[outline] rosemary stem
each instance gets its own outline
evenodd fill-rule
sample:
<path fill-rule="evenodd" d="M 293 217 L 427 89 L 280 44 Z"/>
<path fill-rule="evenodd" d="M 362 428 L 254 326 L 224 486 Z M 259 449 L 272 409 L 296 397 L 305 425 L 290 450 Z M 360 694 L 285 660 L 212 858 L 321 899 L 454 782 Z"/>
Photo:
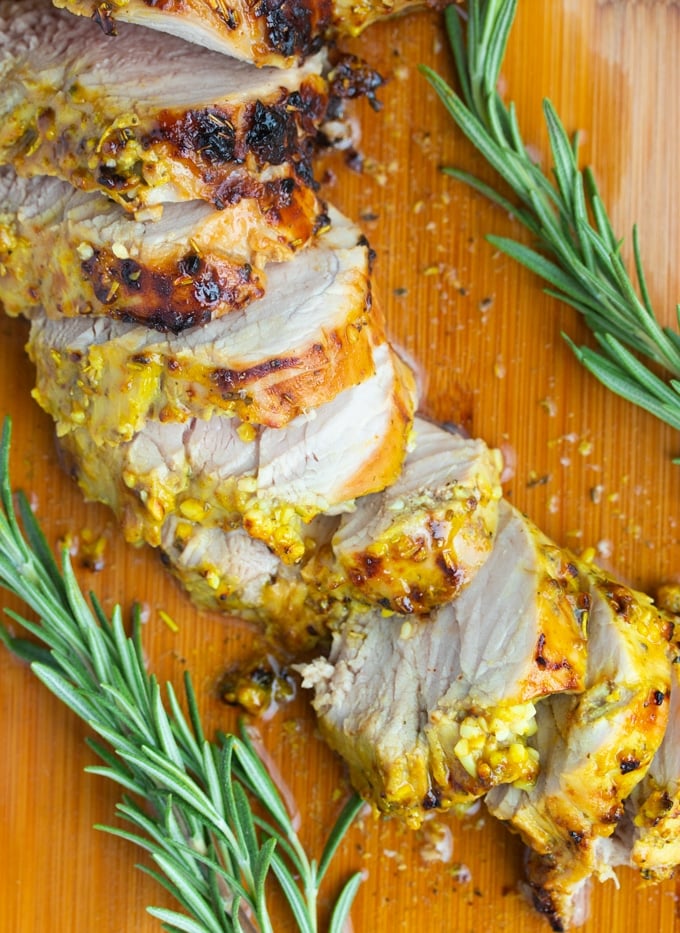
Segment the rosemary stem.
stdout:
<path fill-rule="evenodd" d="M 547 292 L 577 309 L 598 341 L 599 351 L 570 344 L 580 362 L 608 388 L 674 427 L 680 422 L 680 333 L 660 324 L 654 312 L 646 286 L 637 233 L 633 229 L 633 248 L 637 287 L 633 283 L 621 257 L 621 240 L 615 236 L 591 172 L 577 168 L 577 138 L 570 140 L 551 102 L 543 101 L 553 165 L 552 182 L 532 159 L 519 131 L 514 104 L 505 105 L 497 89 L 505 51 L 519 0 L 468 0 L 466 20 L 458 5 L 446 8 L 446 26 L 462 97 L 431 69 L 421 65 L 421 71 L 437 93 L 456 125 L 514 192 L 518 207 L 476 178 L 456 169 L 443 168 L 449 175 L 468 184 L 514 215 L 531 232 L 536 245 L 528 246 L 511 239 L 488 237 L 495 246 L 548 282 Z M 671 378 L 664 384 L 638 357 L 632 358 L 626 347 L 666 369 Z"/>
<path fill-rule="evenodd" d="M 132 637 L 125 635 L 118 606 L 109 619 L 93 596 L 89 605 L 81 593 L 65 550 L 59 567 L 24 496 L 18 496 L 23 533 L 15 513 L 9 475 L 10 422 L 6 418 L 0 445 L 0 586 L 18 597 L 40 617 L 36 623 L 13 611 L 9 616 L 47 644 L 49 652 L 15 637 L 0 625 L 0 642 L 31 662 L 35 675 L 102 738 L 88 742 L 103 764 L 87 769 L 115 781 L 127 792 L 116 812 L 132 829 L 104 826 L 98 827 L 137 845 L 151 855 L 155 867 L 141 866 L 176 898 L 183 912 L 149 906 L 149 913 L 163 922 L 165 929 L 207 933 L 275 933 L 266 897 L 272 867 L 300 933 L 317 933 L 318 872 L 306 854 L 273 781 L 243 729 L 241 736 L 227 735 L 212 744 L 204 739 L 191 680 L 186 678 L 187 719 L 171 686 L 167 688 L 167 708 L 157 681 L 147 672 L 139 631 L 139 614 L 135 613 Z M 333 914 L 341 919 L 348 914 L 358 883 L 355 875 L 342 891 Z M 322 862 L 344 834 L 355 812 L 346 808 L 333 829 Z M 252 810 L 252 799 L 272 817 L 269 824 Z"/>

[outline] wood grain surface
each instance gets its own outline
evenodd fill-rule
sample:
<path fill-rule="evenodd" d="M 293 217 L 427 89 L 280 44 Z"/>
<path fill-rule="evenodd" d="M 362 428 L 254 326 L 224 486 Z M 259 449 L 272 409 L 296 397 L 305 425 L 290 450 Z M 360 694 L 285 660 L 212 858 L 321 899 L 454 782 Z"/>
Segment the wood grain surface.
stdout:
<path fill-rule="evenodd" d="M 338 155 L 323 165 L 326 196 L 361 224 L 377 252 L 376 288 L 394 338 L 418 363 L 424 382 L 423 409 L 440 419 L 463 423 L 474 433 L 514 453 L 517 468 L 505 492 L 558 542 L 579 551 L 592 546 L 624 580 L 649 590 L 680 573 L 680 470 L 669 461 L 680 453 L 679 434 L 611 395 L 577 365 L 560 332 L 580 342 L 591 342 L 576 313 L 543 295 L 539 281 L 490 248 L 485 233 L 524 236 L 512 220 L 439 172 L 441 164 L 456 164 L 493 178 L 453 127 L 416 67 L 423 61 L 450 77 L 450 64 L 438 14 L 427 12 L 374 27 L 350 45 L 388 78 L 379 114 L 362 104 L 355 112 L 363 172 L 352 171 Z M 668 324 L 680 293 L 680 182 L 676 168 L 680 149 L 680 6 L 674 3 L 591 0 L 523 0 L 503 72 L 506 92 L 516 101 L 526 140 L 547 161 L 540 98 L 549 95 L 570 130 L 581 130 L 583 159 L 594 166 L 617 230 L 629 242 L 631 225 L 637 219 L 653 301 Z M 84 742 L 88 731 L 37 682 L 29 670 L 2 651 L 0 655 L 0 930 L 4 933 L 152 933 L 160 925 L 145 913 L 145 905 L 170 903 L 154 882 L 133 866 L 144 857 L 125 843 L 92 829 L 93 824 L 112 822 L 118 790 L 83 769 L 94 761 Z M 56 460 L 50 423 L 30 398 L 33 374 L 22 350 L 27 330 L 22 322 L 1 319 L 2 407 L 15 420 L 14 479 L 30 493 L 52 543 L 70 536 L 82 585 L 97 592 L 107 605 L 143 600 L 149 610 L 144 639 L 150 665 L 162 679 L 177 682 L 187 667 L 193 674 L 208 729 L 234 727 L 234 713 L 217 699 L 216 686 L 224 669 L 253 651 L 254 634 L 240 623 L 196 611 L 165 574 L 154 554 L 125 547 L 107 510 L 86 504 Z M 353 910 L 353 929 L 366 933 L 433 931 L 539 933 L 548 926 L 526 906 L 517 890 L 523 871 L 521 844 L 482 810 L 464 822 L 440 818 L 419 833 L 367 816 L 351 833 L 338 856 L 326 890 L 331 895 L 350 870 L 363 869 L 366 877 Z M 299 696 L 259 729 L 300 809 L 303 839 L 317 853 L 346 788 L 343 767 L 318 739 L 305 696 Z M 632 872 L 620 871 L 620 891 L 610 882 L 595 889 L 587 933 L 680 932 L 675 883 L 643 888 Z M 96 574 L 82 565 L 83 541 L 89 533 L 106 537 L 104 568 Z M 434 831 L 451 835 L 453 849 L 449 862 L 430 860 Z M 163 609 L 180 625 L 175 634 L 160 619 Z M 277 933 L 294 929 L 283 914 L 276 922 Z"/>

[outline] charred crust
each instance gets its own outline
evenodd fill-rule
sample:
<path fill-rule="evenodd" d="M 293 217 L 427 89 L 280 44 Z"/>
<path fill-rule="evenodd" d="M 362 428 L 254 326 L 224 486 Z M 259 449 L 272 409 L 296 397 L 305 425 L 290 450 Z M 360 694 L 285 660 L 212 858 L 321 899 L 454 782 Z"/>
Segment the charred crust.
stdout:
<path fill-rule="evenodd" d="M 592 607 L 592 599 L 589 593 L 582 592 L 577 595 L 575 602 L 575 611 L 579 622 L 583 621 L 584 617 L 588 615 Z"/>
<path fill-rule="evenodd" d="M 465 574 L 461 567 L 447 560 L 443 553 L 438 553 L 435 558 L 435 564 L 441 572 L 448 585 L 456 589 L 462 586 L 465 581 Z"/>
<path fill-rule="evenodd" d="M 279 184 L 281 192 L 285 199 L 287 204 L 291 204 L 291 199 L 296 187 L 294 179 L 290 178 L 282 179 Z"/>
<path fill-rule="evenodd" d="M 270 47 L 286 57 L 304 57 L 310 53 L 314 41 L 312 13 L 309 7 L 301 0 L 260 0 L 255 9 L 255 15 L 264 19 L 266 32 Z"/>
<path fill-rule="evenodd" d="M 438 809 L 441 805 L 441 793 L 435 788 L 430 787 L 422 801 L 422 808 L 426 810 Z"/>
<path fill-rule="evenodd" d="M 324 44 L 324 37 L 321 35 L 315 35 L 310 43 L 309 54 L 314 54 L 320 51 Z M 328 25 L 330 14 L 330 4 L 326 3 L 324 6 L 324 15 L 322 23 L 324 26 Z"/>
<path fill-rule="evenodd" d="M 213 190 L 212 200 L 215 207 L 220 210 L 239 203 L 243 198 L 251 198 L 257 201 L 260 209 L 264 214 L 274 215 L 278 212 L 295 206 L 295 196 L 299 190 L 293 178 L 284 178 L 262 183 L 251 177 L 233 174 L 218 184 Z"/>
<path fill-rule="evenodd" d="M 253 109 L 251 126 L 245 137 L 246 145 L 262 163 L 279 164 L 287 159 L 297 148 L 297 127 L 294 113 L 278 106 L 266 106 L 257 100 Z"/>
<path fill-rule="evenodd" d="M 232 370 L 221 368 L 213 371 L 211 378 L 221 392 L 228 396 L 240 390 L 243 385 L 262 379 L 271 373 L 286 369 L 296 368 L 301 362 L 298 357 L 285 357 L 283 358 L 274 358 L 245 370 Z"/>
<path fill-rule="evenodd" d="M 210 319 L 210 313 L 192 314 L 184 314 L 164 307 L 138 314 L 128 311 L 116 312 L 114 316 L 123 322 L 140 324 L 163 333 L 170 332 L 176 334 L 186 329 L 208 323 Z"/>
<path fill-rule="evenodd" d="M 541 633 L 537 640 L 535 656 L 535 662 L 541 671 L 551 671 L 570 670 L 571 666 L 566 658 L 561 658 L 557 660 L 553 660 L 546 654 L 546 637 L 544 633 Z"/>
<path fill-rule="evenodd" d="M 141 290 L 141 266 L 134 260 L 128 259 L 121 261 L 121 280 L 126 287 L 132 290 Z"/>
<path fill-rule="evenodd" d="M 533 905 L 537 912 L 546 917 L 552 929 L 556 933 L 564 933 L 565 927 L 563 922 L 560 917 L 556 906 L 550 893 L 543 888 L 531 885 L 531 893 Z"/>
<path fill-rule="evenodd" d="M 359 174 L 363 173 L 364 157 L 362 153 L 353 148 L 349 148 L 345 157 L 345 163 L 349 170 L 353 171 Z"/>
<path fill-rule="evenodd" d="M 329 76 L 329 84 L 331 100 L 336 99 L 343 100 L 365 97 L 374 110 L 380 110 L 382 105 L 376 97 L 376 92 L 384 83 L 383 77 L 375 70 L 371 68 L 361 59 L 351 54 L 343 53 L 338 58 Z"/>
<path fill-rule="evenodd" d="M 660 805 L 661 809 L 665 812 L 670 812 L 673 808 L 673 800 L 669 794 L 665 789 L 660 799 Z"/>
<path fill-rule="evenodd" d="M 159 140 L 172 147 L 179 157 L 193 163 L 207 186 L 215 188 L 225 177 L 218 177 L 218 169 L 228 163 L 240 167 L 249 156 L 259 166 L 289 163 L 296 175 L 305 185 L 316 189 L 311 160 L 318 143 L 319 125 L 326 116 L 328 107 L 328 94 L 326 82 L 318 76 L 311 76 L 303 82 L 299 89 L 290 93 L 283 89 L 274 98 L 240 105 L 206 108 L 183 112 L 164 110 L 159 116 L 157 127 L 144 137 L 143 146 L 149 147 Z"/>
<path fill-rule="evenodd" d="M 623 805 L 615 805 L 605 814 L 601 818 L 603 823 L 606 824 L 615 825 L 619 823 L 623 815 Z"/>
<path fill-rule="evenodd" d="M 329 99 L 327 82 L 320 75 L 311 75 L 292 93 L 281 87 L 264 101 L 257 100 L 184 110 L 180 108 L 162 110 L 153 126 L 137 131 L 128 126 L 114 129 L 104 135 L 99 148 L 99 164 L 94 174 L 99 188 L 115 196 L 119 203 L 134 202 L 140 188 L 145 188 L 144 163 L 149 158 L 142 153 L 162 144 L 164 160 L 171 149 L 172 157 L 185 163 L 191 173 L 203 199 L 212 200 L 216 190 L 227 180 L 234 184 L 237 168 L 241 168 L 242 177 L 235 181 L 242 190 L 238 197 L 257 197 L 262 188 L 247 194 L 248 185 L 256 181 L 243 164 L 253 162 L 258 170 L 268 165 L 289 165 L 291 173 L 307 187 L 318 189 L 312 167 L 312 158 L 319 144 L 320 126 L 326 117 Z M 131 163 L 120 156 L 133 138 L 143 151 L 138 160 Z M 39 123 L 53 125 L 55 116 L 48 107 L 39 117 Z M 234 202 L 222 197 L 225 204 Z M 29 146 L 33 139 L 27 139 L 25 145 Z"/>
<path fill-rule="evenodd" d="M 574 579 L 578 578 L 579 573 L 578 568 L 573 562 L 570 561 L 566 563 L 564 570 L 564 575 Z"/>
<path fill-rule="evenodd" d="M 607 592 L 607 596 L 617 615 L 623 616 L 627 616 L 633 603 L 633 597 L 630 591 L 623 586 L 614 584 L 609 587 Z"/>
<path fill-rule="evenodd" d="M 371 247 L 369 242 L 365 235 L 362 234 L 357 241 L 357 245 L 367 249 L 367 256 L 369 275 L 373 270 L 373 268 L 377 255 L 376 251 Z"/>
<path fill-rule="evenodd" d="M 294 162 L 295 171 L 299 179 L 306 185 L 314 190 L 318 190 L 319 185 L 314 176 L 311 162 L 306 158 Z"/>
<path fill-rule="evenodd" d="M 225 112 L 216 108 L 204 108 L 206 109 L 188 111 L 178 118 L 167 112 L 163 112 L 160 116 L 161 137 L 172 143 L 179 154 L 184 157 L 190 157 L 195 154 L 211 164 L 217 164 L 234 161 L 236 156 L 236 133 L 234 127 Z"/>
<path fill-rule="evenodd" d="M 546 639 L 544 633 L 540 633 L 537 643 L 535 658 L 536 663 L 541 669 L 545 669 L 547 666 L 547 662 L 543 654 Z"/>
<path fill-rule="evenodd" d="M 187 275 L 193 277 L 198 273 L 201 267 L 201 258 L 195 253 L 188 254 L 179 261 L 179 269 L 181 274 Z"/>
<path fill-rule="evenodd" d="M 225 9 L 223 4 L 217 4 L 214 12 L 223 23 L 232 31 L 238 27 L 239 23 L 239 19 L 233 9 L 229 8 Z"/>
<path fill-rule="evenodd" d="M 627 774 L 636 770 L 640 767 L 641 763 L 639 759 L 632 755 L 623 757 L 619 760 L 619 769 L 622 774 Z"/>
<path fill-rule="evenodd" d="M 108 2 L 101 2 L 95 6 L 92 16 L 93 21 L 101 28 L 105 35 L 110 36 L 117 36 L 117 31 L 115 21 L 112 14 L 112 5 Z"/>
<path fill-rule="evenodd" d="M 128 180 L 122 175 L 118 173 L 113 169 L 106 166 L 100 166 L 97 174 L 96 181 L 104 190 L 120 192 L 128 186 Z"/>
<path fill-rule="evenodd" d="M 80 267 L 83 278 L 88 281 L 97 300 L 110 314 L 124 321 L 141 323 L 161 331 L 179 332 L 187 328 L 207 323 L 216 309 L 237 309 L 247 302 L 261 296 L 263 290 L 253 278 L 250 264 L 212 266 L 206 263 L 193 276 L 186 273 L 186 258 L 168 268 L 146 268 L 131 259 L 122 260 L 105 250 L 95 250 L 90 258 L 81 262 Z M 189 265 L 194 269 L 196 264 L 192 260 Z"/>
<path fill-rule="evenodd" d="M 197 304 L 200 306 L 214 307 L 220 301 L 221 295 L 221 290 L 220 285 L 210 270 L 206 270 L 206 273 L 194 281 L 193 291 Z"/>
<path fill-rule="evenodd" d="M 319 214 L 318 213 L 314 226 L 314 235 L 316 235 L 322 230 L 327 228 L 331 225 L 331 221 L 329 216 L 325 211 Z"/>
<path fill-rule="evenodd" d="M 355 571 L 357 577 L 362 583 L 377 576 L 383 569 L 383 561 L 381 557 L 376 556 L 372 556 L 364 552 L 358 556 L 358 562 L 359 566 Z"/>

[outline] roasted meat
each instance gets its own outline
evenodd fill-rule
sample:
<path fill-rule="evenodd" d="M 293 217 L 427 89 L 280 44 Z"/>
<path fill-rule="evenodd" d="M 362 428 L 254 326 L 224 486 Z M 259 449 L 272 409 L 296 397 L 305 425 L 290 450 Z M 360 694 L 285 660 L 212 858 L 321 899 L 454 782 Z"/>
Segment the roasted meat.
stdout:
<path fill-rule="evenodd" d="M 335 33 L 357 34 L 372 19 L 417 5 L 415 0 L 350 5 L 343 0 L 270 0 L 227 7 L 221 0 L 71 0 L 0 2 L 0 299 L 7 313 L 31 318 L 29 352 L 37 367 L 36 398 L 55 420 L 64 460 L 86 495 L 113 508 L 129 541 L 158 548 L 164 562 L 197 603 L 259 621 L 289 650 L 324 652 L 300 667 L 326 739 L 348 763 L 353 784 L 378 809 L 418 827 L 431 809 L 463 811 L 480 798 L 528 844 L 528 888 L 556 931 L 577 921 L 589 879 L 610 877 L 615 864 L 633 864 L 651 881 L 669 876 L 680 860 L 680 687 L 670 693 L 670 622 L 643 598 L 555 545 L 501 497 L 499 452 L 418 418 L 415 376 L 387 340 L 372 299 L 370 247 L 356 226 L 319 201 L 310 163 L 323 121 L 336 119 L 336 98 L 374 89 L 377 78 L 347 57 L 331 66 L 321 42 Z"/>
<path fill-rule="evenodd" d="M 499 451 L 491 451 L 483 442 L 452 434 L 422 419 L 416 419 L 412 444 L 399 477 L 387 490 L 363 499 L 354 512 L 343 517 L 332 544 L 335 556 L 351 582 L 355 595 L 400 613 L 427 612 L 456 596 L 488 557 L 498 521 L 501 462 Z"/>
<path fill-rule="evenodd" d="M 322 39 L 334 33 L 356 35 L 375 20 L 423 5 L 423 0 L 370 0 L 361 4 L 349 3 L 345 0 L 263 0 L 256 5 L 240 0 L 228 4 L 223 0 L 185 0 L 181 3 L 152 3 L 142 0 L 54 0 L 55 5 L 95 19 L 106 34 L 113 35 L 120 31 L 122 22 L 131 22 L 164 31 L 255 64 L 289 67 L 317 49 Z"/>
<path fill-rule="evenodd" d="M 71 468 L 88 498 L 108 503 L 120 517 L 128 541 L 159 545 L 164 518 L 175 512 L 202 524 L 228 528 L 242 524 L 251 535 L 266 542 L 276 554 L 292 564 L 305 554 L 306 523 L 319 514 L 331 514 L 351 508 L 355 498 L 379 490 L 394 481 L 400 470 L 411 426 L 415 401 L 415 388 L 411 372 L 385 342 L 374 350 L 375 374 L 324 405 L 294 419 L 286 427 L 258 429 L 235 418 L 215 415 L 207 421 L 193 418 L 185 423 L 150 421 L 129 441 L 114 445 L 95 443 L 87 425 L 66 434 L 61 442 Z"/>
<path fill-rule="evenodd" d="M 48 177 L 22 179 L 10 167 L 0 167 L 0 301 L 9 315 L 24 314 L 41 305 L 49 316 L 102 315 L 174 332 L 208 322 L 211 318 L 239 309 L 263 294 L 266 280 L 265 263 L 276 260 L 288 260 L 296 254 L 296 230 L 282 229 L 280 216 L 265 211 L 256 199 L 243 199 L 229 211 L 219 211 L 201 200 L 168 205 L 159 220 L 135 221 L 105 196 L 76 191 L 67 183 Z M 313 212 L 303 221 L 309 237 L 313 223 L 328 224 L 327 215 L 315 219 Z"/>
<path fill-rule="evenodd" d="M 537 910 L 545 914 L 555 930 L 562 931 L 583 921 L 589 879 L 611 877 L 612 871 L 604 841 L 612 835 L 623 815 L 623 804 L 644 777 L 663 739 L 669 711 L 670 664 L 667 649 L 669 627 L 647 598 L 614 581 L 595 568 L 581 571 L 589 582 L 588 651 L 586 690 L 575 697 L 551 697 L 538 705 L 538 730 L 533 742 L 541 764 L 539 778 L 532 788 L 505 787 L 493 790 L 486 799 L 491 813 L 509 824 L 528 845 L 527 873 L 530 892 Z"/>
<path fill-rule="evenodd" d="M 171 514 L 164 522 L 160 536 L 166 562 L 199 605 L 244 614 L 282 632 L 286 629 L 324 631 L 330 623 L 344 620 L 350 612 L 365 612 L 389 600 L 396 601 L 403 590 L 403 584 L 394 574 L 391 578 L 393 592 L 388 587 L 389 577 L 385 577 L 381 591 L 386 597 L 350 582 L 344 567 L 337 557 L 338 542 L 342 537 L 339 529 L 349 514 L 353 524 L 375 520 L 375 500 L 381 497 L 377 493 L 356 499 L 353 512 L 333 517 L 325 516 L 315 519 L 305 527 L 304 554 L 294 568 L 285 564 L 260 542 L 249 543 L 243 529 L 237 534 Z M 405 486 L 403 476 L 419 471 L 423 458 L 437 449 L 450 470 L 452 461 L 467 465 L 473 450 L 480 470 L 489 471 L 488 481 L 493 483 L 492 464 L 496 458 L 482 442 L 469 442 L 416 417 L 414 431 L 415 443 L 407 455 L 398 484 Z M 480 567 L 490 548 L 491 524 L 495 527 L 498 504 L 494 499 L 495 512 L 490 502 L 483 507 L 488 513 L 484 530 L 477 529 L 474 510 L 469 510 L 463 518 L 470 524 L 470 538 L 479 533 L 479 546 L 469 549 L 474 558 L 460 570 L 467 582 Z M 393 521 L 401 528 L 411 514 L 410 526 L 417 527 L 420 521 L 427 527 L 429 513 L 422 499 L 410 498 L 394 515 Z M 425 556 L 428 547 L 438 554 L 443 544 L 424 538 L 421 547 L 421 559 L 431 567 L 430 572 L 437 578 L 434 555 Z M 251 581 L 253 565 L 259 568 L 255 575 L 257 587 L 248 586 L 246 596 L 244 580 Z M 383 536 L 390 537 L 390 524 L 386 515 L 381 524 Z M 418 452 L 421 443 L 425 449 L 421 457 Z"/>
<path fill-rule="evenodd" d="M 629 864 L 639 870 L 645 880 L 656 882 L 670 878 L 680 866 L 680 675 L 676 661 L 673 669 L 669 721 L 661 746 L 655 755 L 648 772 L 627 803 L 627 817 L 631 824 L 632 831 Z"/>
<path fill-rule="evenodd" d="M 680 642 L 676 625 L 676 632 L 669 646 L 672 671 L 670 703 L 668 722 L 662 743 L 655 755 L 647 772 L 625 803 L 625 813 L 608 845 L 602 847 L 602 859 L 614 867 L 624 865 L 637 869 L 644 880 L 652 882 L 663 881 L 673 876 L 680 864 Z"/>
<path fill-rule="evenodd" d="M 538 754 L 527 743 L 535 728 L 535 701 L 550 693 L 582 690 L 585 670 L 585 623 L 587 600 L 582 579 L 571 560 L 507 503 L 502 501 L 496 540 L 490 555 L 461 594 L 428 616 L 393 616 L 382 612 L 358 613 L 336 628 L 330 658 L 320 658 L 302 668 L 305 687 L 315 688 L 314 702 L 323 735 L 348 763 L 354 786 L 381 810 L 397 814 L 417 826 L 429 808 L 463 808 L 497 784 L 534 781 L 538 768 Z"/>
<path fill-rule="evenodd" d="M 309 566 L 285 564 L 263 542 L 251 536 L 242 528 L 229 530 L 203 525 L 173 513 L 163 524 L 160 546 L 164 563 L 198 606 L 237 615 L 261 624 L 276 644 L 297 655 L 318 645 L 319 641 L 327 638 L 330 622 L 346 617 L 348 610 L 343 603 L 329 601 L 310 568 L 328 557 L 330 539 L 338 519 L 319 516 L 306 526 L 305 545 Z"/>
<path fill-rule="evenodd" d="M 53 8 L 47 0 L 1 0 L 0 5 L 0 71 L 4 85 L 0 100 L 0 162 L 11 163 L 21 175 L 56 174 L 81 189 L 102 191 L 129 210 L 176 200 L 204 199 L 227 211 L 244 199 L 257 201 L 263 213 L 279 214 L 282 233 L 287 227 L 303 239 L 308 236 L 309 220 L 321 212 L 313 194 L 309 160 L 312 144 L 328 105 L 328 87 L 322 72 L 327 65 L 324 52 L 313 56 L 305 64 L 285 70 L 256 68 L 168 35 L 160 41 L 157 32 L 121 23 L 116 38 L 106 37 L 93 23 Z M 161 8 L 142 3 L 153 19 Z"/>
<path fill-rule="evenodd" d="M 266 295 L 243 310 L 173 336 L 160 334 L 146 328 L 102 317 L 52 321 L 40 312 L 33 312 L 28 351 L 38 370 L 35 397 L 56 422 L 58 436 L 85 425 L 95 443 L 117 443 L 131 438 L 150 419 L 178 421 L 220 413 L 236 415 L 243 421 L 279 428 L 300 414 L 332 400 L 338 394 L 374 373 L 373 348 L 384 341 L 382 317 L 372 301 L 369 273 L 370 251 L 358 228 L 332 211 L 332 225 L 312 246 L 289 262 L 268 266 Z"/>

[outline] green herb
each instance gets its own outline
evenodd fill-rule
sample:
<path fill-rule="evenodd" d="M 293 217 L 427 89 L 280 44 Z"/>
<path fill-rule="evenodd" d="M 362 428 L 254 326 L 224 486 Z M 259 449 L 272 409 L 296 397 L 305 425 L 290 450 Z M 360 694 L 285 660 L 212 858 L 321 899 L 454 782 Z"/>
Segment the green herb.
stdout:
<path fill-rule="evenodd" d="M 119 606 L 108 620 L 96 598 L 91 596 L 92 610 L 80 591 L 66 550 L 59 567 L 24 495 L 18 494 L 18 516 L 14 507 L 9 474 L 10 423 L 6 419 L 0 443 L 0 585 L 17 596 L 40 617 L 36 623 L 8 610 L 8 615 L 41 640 L 48 648 L 14 637 L 0 625 L 0 641 L 30 662 L 36 675 L 104 740 L 89 743 L 104 764 L 87 769 L 112 779 L 127 791 L 116 811 L 133 829 L 100 827 L 149 851 L 156 868 L 144 868 L 176 898 L 186 912 L 149 907 L 166 930 L 192 933 L 273 932 L 267 905 L 267 878 L 276 876 L 300 932 L 317 933 L 317 889 L 341 840 L 362 804 L 355 795 L 349 800 L 333 828 L 319 863 L 308 859 L 278 791 L 243 729 L 241 736 L 220 735 L 216 743 L 205 741 L 189 676 L 185 681 L 188 719 L 172 687 L 167 685 L 167 710 L 158 683 L 145 669 L 137 613 L 132 638 L 126 636 Z M 330 933 L 341 932 L 361 879 L 355 873 L 341 891 L 330 921 Z"/>
<path fill-rule="evenodd" d="M 521 221 L 533 235 L 537 249 L 504 237 L 489 236 L 490 243 L 549 282 L 547 292 L 579 310 L 601 347 L 601 352 L 569 342 L 580 362 L 611 390 L 643 408 L 675 428 L 680 428 L 680 333 L 659 324 L 650 301 L 645 281 L 636 228 L 632 233 L 637 289 L 627 272 L 620 255 L 621 242 L 615 235 L 590 170 L 579 170 L 577 162 L 577 136 L 571 141 L 549 100 L 543 102 L 554 168 L 554 184 L 531 159 L 523 142 L 513 104 L 505 106 L 497 90 L 498 79 L 519 0 L 469 0 L 466 30 L 463 26 L 460 7 L 447 8 L 446 25 L 462 95 L 458 96 L 431 68 L 420 67 L 460 129 L 513 190 L 521 204 L 514 204 L 476 177 L 453 168 L 444 168 L 445 173 L 472 186 Z M 666 369 L 671 377 L 667 382 L 660 378 L 629 349 Z M 680 305 L 675 311 L 680 325 Z"/>

